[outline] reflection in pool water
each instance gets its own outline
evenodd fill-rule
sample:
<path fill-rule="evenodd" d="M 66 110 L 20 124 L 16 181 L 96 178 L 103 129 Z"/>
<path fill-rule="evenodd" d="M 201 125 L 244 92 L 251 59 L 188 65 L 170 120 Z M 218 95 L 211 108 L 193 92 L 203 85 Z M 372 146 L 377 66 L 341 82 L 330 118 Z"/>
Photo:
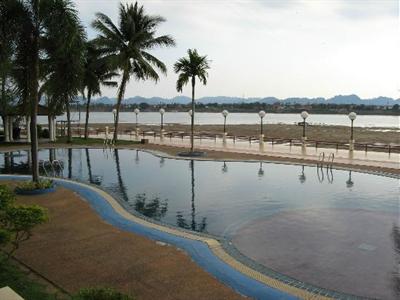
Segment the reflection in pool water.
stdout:
<path fill-rule="evenodd" d="M 350 288 L 345 285 L 362 277 L 367 287 L 362 286 L 361 296 L 392 298 L 394 292 L 399 292 L 400 281 L 397 267 L 400 262 L 399 212 L 398 179 L 356 172 L 308 166 L 266 163 L 178 160 L 157 157 L 149 153 L 132 150 L 74 149 L 52 149 L 40 151 L 39 155 L 43 162 L 40 169 L 42 175 L 59 176 L 98 185 L 114 196 L 129 210 L 170 225 L 226 238 L 235 243 L 239 250 L 260 263 L 267 257 L 279 267 L 276 271 L 290 275 L 285 269 L 297 272 L 294 277 L 327 288 L 331 287 L 346 293 L 357 291 L 355 283 Z M 0 173 L 29 173 L 29 157 L 26 151 L 0 154 Z M 347 278 L 345 274 L 353 274 L 356 266 L 363 270 L 365 266 L 373 268 L 375 273 Z M 329 268 L 331 276 L 319 276 L 312 263 L 324 263 Z M 300 267 L 297 271 L 294 265 L 285 265 L 297 261 Z M 287 260 L 290 255 L 304 260 Z M 271 252 L 272 246 L 281 248 Z M 351 265 L 346 261 L 346 257 L 351 258 Z M 278 257 L 286 251 L 286 257 Z M 324 256 L 321 249 L 330 255 Z M 315 273 L 315 279 L 308 276 Z M 315 262 L 316 256 L 321 260 Z M 328 281 L 327 285 L 321 278 Z"/>
<path fill-rule="evenodd" d="M 397 179 L 354 172 L 315 167 L 266 163 L 222 162 L 183 160 L 176 160 L 157 157 L 149 153 L 134 150 L 72 149 L 52 149 L 40 151 L 40 159 L 44 161 L 56 160 L 61 164 L 55 165 L 47 163 L 42 164 L 40 170 L 42 175 L 53 175 L 87 182 L 101 186 L 118 198 L 125 206 L 150 218 L 188 229 L 228 237 L 239 227 L 252 220 L 274 214 L 281 211 L 309 208 L 359 208 L 398 213 Z M 29 173 L 28 151 L 1 154 L 1 173 Z"/>

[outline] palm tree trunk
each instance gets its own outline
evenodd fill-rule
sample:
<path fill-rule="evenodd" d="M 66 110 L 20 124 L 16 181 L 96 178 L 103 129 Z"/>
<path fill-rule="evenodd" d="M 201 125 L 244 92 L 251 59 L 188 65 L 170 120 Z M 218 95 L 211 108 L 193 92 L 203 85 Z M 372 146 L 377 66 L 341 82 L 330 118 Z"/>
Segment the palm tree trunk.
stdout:
<path fill-rule="evenodd" d="M 116 143 L 118 138 L 118 128 L 119 116 L 120 106 L 125 92 L 126 84 L 128 80 L 128 76 L 129 76 L 127 71 L 124 71 L 118 95 L 118 99 L 116 109 L 116 113 L 114 123 L 114 129 L 113 142 Z"/>
<path fill-rule="evenodd" d="M 67 118 L 67 142 L 70 143 L 72 142 L 72 132 L 71 123 L 70 108 L 70 104 L 68 100 L 66 104 Z"/>
<path fill-rule="evenodd" d="M 88 139 L 88 131 L 89 115 L 90 112 L 89 112 L 91 97 L 91 92 L 92 91 L 88 90 L 87 97 L 86 111 L 85 122 L 85 129 L 84 138 L 87 139 Z"/>
<path fill-rule="evenodd" d="M 192 80 L 192 106 L 191 111 L 192 109 L 191 122 L 191 152 L 195 151 L 194 150 L 194 124 L 195 106 L 195 78 L 193 75 Z"/>
<path fill-rule="evenodd" d="M 29 95 L 31 107 L 30 106 L 31 120 L 31 124 L 30 128 L 31 132 L 31 146 L 32 168 L 32 181 L 37 182 L 39 181 L 39 174 L 38 151 L 38 145 L 37 122 L 38 98 L 38 90 L 39 68 L 39 25 L 38 0 L 34 0 L 32 4 L 34 14 L 36 23 L 32 31 L 31 38 L 30 62 L 29 67 L 30 78 L 29 83 Z"/>

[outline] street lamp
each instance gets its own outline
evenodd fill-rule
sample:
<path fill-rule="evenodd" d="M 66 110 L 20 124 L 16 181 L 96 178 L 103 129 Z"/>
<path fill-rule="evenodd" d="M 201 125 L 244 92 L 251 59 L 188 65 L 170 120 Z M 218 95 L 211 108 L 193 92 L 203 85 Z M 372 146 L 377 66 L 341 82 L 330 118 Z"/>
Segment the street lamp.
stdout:
<path fill-rule="evenodd" d="M 226 134 L 226 119 L 229 113 L 227 110 L 223 110 L 222 113 L 223 118 L 224 116 L 224 128 L 223 133 L 224 131 L 224 137 Z"/>
<path fill-rule="evenodd" d="M 193 113 L 192 110 L 189 110 L 188 113 L 190 117 L 191 117 Z"/>
<path fill-rule="evenodd" d="M 138 115 L 140 112 L 141 111 L 137 108 L 135 108 L 134 111 L 136 119 L 135 128 L 137 132 L 138 122 Z"/>
<path fill-rule="evenodd" d="M 263 118 L 265 117 L 266 113 L 265 111 L 261 110 L 258 114 L 260 118 L 260 136 L 259 140 L 260 145 L 263 145 L 264 141 L 263 126 Z"/>
<path fill-rule="evenodd" d="M 302 111 L 301 114 L 301 116 L 303 120 L 303 137 L 302 135 L 303 144 L 305 143 L 306 137 L 306 119 L 307 119 L 309 115 L 307 111 Z"/>
<path fill-rule="evenodd" d="M 161 118 L 161 131 L 163 131 L 163 116 L 165 112 L 165 111 L 162 107 L 159 111 Z"/>
<path fill-rule="evenodd" d="M 354 120 L 356 119 L 357 115 L 355 112 L 350 112 L 348 116 L 351 121 L 351 130 L 350 137 L 349 150 L 352 151 L 354 150 L 354 143 L 353 126 Z"/>

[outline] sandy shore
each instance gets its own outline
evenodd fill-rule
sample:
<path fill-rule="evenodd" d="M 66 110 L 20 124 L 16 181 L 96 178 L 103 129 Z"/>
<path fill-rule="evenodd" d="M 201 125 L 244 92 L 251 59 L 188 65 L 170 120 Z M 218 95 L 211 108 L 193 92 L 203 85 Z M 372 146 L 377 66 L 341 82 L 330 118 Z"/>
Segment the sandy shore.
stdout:
<path fill-rule="evenodd" d="M 378 128 L 370 128 L 354 127 L 354 135 L 356 142 L 374 144 L 395 144 L 400 145 L 400 133 L 393 130 L 387 131 L 381 131 L 388 129 Z M 350 136 L 350 128 L 345 126 L 329 126 L 313 125 L 307 127 L 307 136 L 309 140 L 328 141 L 333 142 L 348 143 Z M 302 126 L 282 124 L 268 124 L 264 126 L 264 133 L 267 138 L 300 139 L 302 135 Z M 260 125 L 227 125 L 226 128 L 229 135 L 244 136 L 258 136 L 260 131 Z M 199 133 L 218 134 L 223 134 L 223 125 L 195 125 L 195 131 Z M 163 127 L 167 131 L 179 132 L 180 131 L 190 133 L 190 125 L 168 124 Z M 139 125 L 141 131 L 160 131 L 160 127 L 152 125 Z M 95 123 L 89 125 L 92 130 L 99 129 L 104 130 L 105 126 L 113 127 L 108 124 Z M 119 124 L 119 129 L 123 131 L 126 130 L 134 130 L 135 124 Z"/>

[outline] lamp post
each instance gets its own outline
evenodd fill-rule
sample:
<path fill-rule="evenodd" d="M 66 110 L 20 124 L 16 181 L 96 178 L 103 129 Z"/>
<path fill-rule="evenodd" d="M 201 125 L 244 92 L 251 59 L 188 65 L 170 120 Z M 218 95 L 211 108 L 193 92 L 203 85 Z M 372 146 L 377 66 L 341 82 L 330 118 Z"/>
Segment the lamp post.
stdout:
<path fill-rule="evenodd" d="M 165 111 L 162 107 L 159 111 L 161 118 L 161 127 L 160 128 L 162 132 L 163 130 L 163 116 L 165 112 Z"/>
<path fill-rule="evenodd" d="M 266 113 L 265 111 L 261 110 L 258 114 L 260 118 L 260 145 L 263 145 L 264 141 L 263 126 L 263 118 L 265 117 Z"/>
<path fill-rule="evenodd" d="M 303 131 L 302 140 L 303 146 L 305 146 L 306 138 L 307 140 L 306 135 L 306 119 L 307 119 L 309 115 L 307 111 L 302 111 L 301 114 L 301 116 L 303 120 Z"/>
<path fill-rule="evenodd" d="M 227 136 L 226 127 L 226 119 L 229 113 L 227 110 L 223 110 L 222 113 L 223 118 L 224 116 L 224 120 L 223 135 L 223 141 L 226 142 L 226 134 Z"/>
<path fill-rule="evenodd" d="M 135 127 L 136 137 L 140 136 L 139 135 L 138 124 L 138 115 L 140 112 L 141 111 L 137 108 L 134 109 L 135 117 Z"/>
<path fill-rule="evenodd" d="M 355 112 L 350 112 L 348 116 L 351 121 L 351 131 L 350 135 L 349 150 L 352 151 L 354 150 L 354 143 L 353 126 L 354 120 L 356 119 L 357 115 Z"/>
<path fill-rule="evenodd" d="M 164 137 L 163 120 L 163 117 L 165 112 L 166 111 L 162 108 L 161 107 L 159 111 L 161 119 L 160 130 L 160 139 L 162 140 Z"/>

